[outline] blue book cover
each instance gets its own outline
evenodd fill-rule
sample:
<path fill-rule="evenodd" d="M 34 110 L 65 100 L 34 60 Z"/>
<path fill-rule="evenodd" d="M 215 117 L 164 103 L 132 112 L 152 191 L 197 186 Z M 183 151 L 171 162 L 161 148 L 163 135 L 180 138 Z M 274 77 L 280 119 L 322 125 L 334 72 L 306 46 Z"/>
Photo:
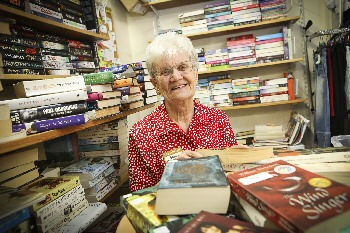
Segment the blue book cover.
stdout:
<path fill-rule="evenodd" d="M 11 229 L 15 227 L 30 217 L 30 212 L 29 207 L 23 209 L 0 220 L 0 232 L 6 232 Z"/>
<path fill-rule="evenodd" d="M 210 157 L 205 157 L 193 159 L 169 161 L 166 165 L 165 169 L 160 182 L 159 188 L 162 189 L 185 188 L 215 186 L 227 186 L 229 185 L 224 171 L 218 156 L 208 156 Z"/>
<path fill-rule="evenodd" d="M 273 33 L 275 34 L 271 34 L 259 36 L 256 37 L 256 41 L 260 41 L 267 40 L 271 39 L 280 38 L 282 37 L 283 39 L 283 33 Z"/>

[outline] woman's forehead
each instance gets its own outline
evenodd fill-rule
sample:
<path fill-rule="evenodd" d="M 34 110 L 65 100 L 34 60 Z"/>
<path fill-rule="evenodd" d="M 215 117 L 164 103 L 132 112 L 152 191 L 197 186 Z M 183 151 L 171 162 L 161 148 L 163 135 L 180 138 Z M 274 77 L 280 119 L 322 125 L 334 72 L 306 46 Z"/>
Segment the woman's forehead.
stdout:
<path fill-rule="evenodd" d="M 158 59 L 157 63 L 158 65 L 156 66 L 160 67 L 171 66 L 177 65 L 182 62 L 186 62 L 190 60 L 188 54 L 182 53 L 178 53 L 180 54 L 170 54 L 163 56 L 164 57 Z"/>

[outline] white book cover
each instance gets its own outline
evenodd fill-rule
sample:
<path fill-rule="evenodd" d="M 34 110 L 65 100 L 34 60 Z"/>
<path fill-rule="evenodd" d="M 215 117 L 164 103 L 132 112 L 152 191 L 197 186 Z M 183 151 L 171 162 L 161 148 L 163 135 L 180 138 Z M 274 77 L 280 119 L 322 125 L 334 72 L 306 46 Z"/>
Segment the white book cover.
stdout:
<path fill-rule="evenodd" d="M 120 155 L 120 150 L 105 150 L 103 151 L 95 151 L 81 152 L 78 154 L 82 157 L 87 157 L 91 158 L 105 156 L 113 156 Z"/>
<path fill-rule="evenodd" d="M 178 13 L 178 18 L 183 18 L 196 15 L 204 14 L 204 9 L 200 9 L 192 11 L 179 14 Z"/>
<path fill-rule="evenodd" d="M 73 91 L 69 91 L 64 93 L 57 93 L 45 95 L 35 96 L 30 97 L 26 98 L 11 99 L 9 100 L 0 101 L 0 104 L 7 104 L 9 105 L 11 110 L 16 110 L 20 109 L 33 108 L 46 105 L 50 105 L 69 102 L 75 101 L 79 101 L 88 99 L 87 93 L 86 90 L 77 90 Z"/>
<path fill-rule="evenodd" d="M 50 94 L 71 91 L 78 90 L 82 90 L 86 88 L 83 76 L 70 76 L 72 77 L 60 78 L 48 79 L 40 80 L 26 81 L 22 81 L 14 85 L 15 94 L 17 98 L 22 98 L 34 96 Z"/>
<path fill-rule="evenodd" d="M 61 233 L 80 233 L 82 232 L 90 226 L 102 213 L 107 210 L 107 205 L 104 203 L 96 202 L 98 203 L 89 203 L 89 206 L 83 211 L 75 218 L 64 226 L 58 231 Z"/>
<path fill-rule="evenodd" d="M 81 180 L 91 180 L 96 177 L 104 171 L 111 164 L 107 161 L 106 161 L 102 158 L 89 158 L 85 157 L 83 158 L 77 162 L 70 165 L 69 166 L 62 169 L 62 172 L 66 172 L 71 174 L 69 175 L 75 175 L 79 176 Z"/>
<path fill-rule="evenodd" d="M 158 102 L 158 96 L 156 95 L 154 96 L 152 96 L 145 98 L 145 102 L 146 104 L 150 104 Z"/>

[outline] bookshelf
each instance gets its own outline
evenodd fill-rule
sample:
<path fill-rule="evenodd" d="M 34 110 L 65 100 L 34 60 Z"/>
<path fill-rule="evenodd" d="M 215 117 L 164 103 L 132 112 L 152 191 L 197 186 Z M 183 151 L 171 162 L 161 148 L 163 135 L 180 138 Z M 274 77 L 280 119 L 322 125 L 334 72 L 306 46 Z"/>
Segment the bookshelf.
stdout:
<path fill-rule="evenodd" d="M 200 3 L 205 1 L 201 0 L 190 0 L 192 1 L 184 0 L 157 0 L 157 1 L 145 3 L 144 6 L 150 8 L 150 6 L 151 6 L 159 10 L 160 10 L 177 7 L 186 5 Z"/>
<path fill-rule="evenodd" d="M 109 36 L 105 35 L 99 34 L 85 30 L 80 29 L 70 26 L 51 20 L 41 17 L 10 7 L 0 3 L 0 13 L 1 17 L 6 17 L 10 18 L 15 19 L 17 23 L 23 24 L 23 25 L 35 28 L 40 31 L 49 32 L 52 34 L 61 35 L 67 35 L 71 39 L 91 41 L 96 40 L 109 40 Z"/>
<path fill-rule="evenodd" d="M 126 116 L 155 106 L 155 104 L 150 104 L 139 108 L 130 110 L 108 117 L 89 121 L 85 124 L 74 126 L 72 126 L 60 129 L 48 131 L 31 135 L 26 136 L 23 138 L 2 143 L 0 143 L 0 154 L 10 152 L 15 150 L 46 141 L 82 130 L 93 126 L 98 125 L 115 120 L 122 118 Z"/>
<path fill-rule="evenodd" d="M 0 80 L 6 80 L 8 81 L 13 80 L 17 80 L 19 81 L 24 80 L 40 80 L 56 78 L 63 78 L 72 76 L 74 75 L 39 75 L 21 74 L 0 74 Z"/>

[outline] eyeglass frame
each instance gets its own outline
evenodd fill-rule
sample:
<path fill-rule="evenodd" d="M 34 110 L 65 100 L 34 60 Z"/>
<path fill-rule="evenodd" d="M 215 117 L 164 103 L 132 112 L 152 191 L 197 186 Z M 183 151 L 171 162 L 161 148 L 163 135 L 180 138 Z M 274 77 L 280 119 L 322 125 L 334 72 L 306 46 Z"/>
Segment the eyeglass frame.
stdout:
<path fill-rule="evenodd" d="M 190 70 L 186 71 L 188 72 L 179 70 L 179 67 L 187 63 L 191 63 L 191 61 L 184 61 L 186 62 L 181 62 L 178 64 L 174 66 L 165 68 L 163 71 L 159 71 L 155 71 L 155 75 L 157 78 L 157 79 L 161 78 L 162 79 L 169 79 L 173 76 L 174 72 L 174 69 L 176 69 L 180 74 L 182 76 L 186 75 L 190 73 L 194 70 L 195 66 L 194 64 L 191 64 L 187 67 L 185 69 L 189 68 Z M 169 74 L 165 75 L 161 74 L 163 72 L 169 72 Z M 164 71 L 165 69 L 167 70 L 165 71 Z M 183 73 L 184 72 L 186 73 Z"/>

